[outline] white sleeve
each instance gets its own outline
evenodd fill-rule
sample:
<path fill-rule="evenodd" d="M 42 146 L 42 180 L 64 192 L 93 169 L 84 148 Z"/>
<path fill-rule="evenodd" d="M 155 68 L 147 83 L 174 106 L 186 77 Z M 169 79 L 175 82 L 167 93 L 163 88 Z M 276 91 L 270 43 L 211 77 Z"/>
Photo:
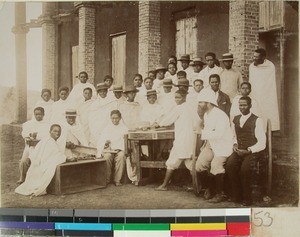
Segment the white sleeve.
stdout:
<path fill-rule="evenodd" d="M 204 127 L 204 128 L 202 131 L 202 138 L 203 140 L 218 139 L 222 138 L 226 130 L 227 125 L 228 127 L 229 120 L 227 116 L 223 119 L 219 117 L 218 116 L 218 120 L 215 121 L 216 126 L 212 129 L 208 129 Z"/>
<path fill-rule="evenodd" d="M 256 123 L 255 132 L 255 136 L 257 140 L 257 143 L 250 147 L 249 147 L 253 153 L 259 152 L 265 149 L 266 145 L 266 135 L 264 129 L 263 122 L 261 118 L 257 118 Z"/>

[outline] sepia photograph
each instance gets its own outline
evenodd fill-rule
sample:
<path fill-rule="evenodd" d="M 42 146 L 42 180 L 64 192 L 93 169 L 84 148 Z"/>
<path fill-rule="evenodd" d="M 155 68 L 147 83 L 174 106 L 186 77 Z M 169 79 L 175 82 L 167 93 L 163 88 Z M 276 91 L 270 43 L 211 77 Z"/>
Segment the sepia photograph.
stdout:
<path fill-rule="evenodd" d="M 298 207 L 299 195 L 299 28 L 298 1 L 255 1 L 226 0 L 222 1 L 114 1 L 8 2 L 0 1 L 0 126 L 1 208 L 117 209 L 189 209 L 261 207 Z"/>

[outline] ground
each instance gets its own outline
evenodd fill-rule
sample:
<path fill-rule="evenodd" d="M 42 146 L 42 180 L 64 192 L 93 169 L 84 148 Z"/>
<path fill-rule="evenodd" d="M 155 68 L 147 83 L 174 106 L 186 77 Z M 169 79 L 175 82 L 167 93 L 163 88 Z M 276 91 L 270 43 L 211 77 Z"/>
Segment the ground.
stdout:
<path fill-rule="evenodd" d="M 23 140 L 18 136 L 7 136 L 15 133 L 11 131 L 11 127 L 2 127 L 1 136 L 1 207 L 22 208 L 47 208 L 90 209 L 166 209 L 213 208 L 222 208 L 241 207 L 239 204 L 224 202 L 217 204 L 212 204 L 200 197 L 196 197 L 192 192 L 186 192 L 186 186 L 191 186 L 191 180 L 188 172 L 183 172 L 183 175 L 177 174 L 174 178 L 172 183 L 169 188 L 169 191 L 163 191 L 159 192 L 154 190 L 162 181 L 164 173 L 164 169 L 157 177 L 157 182 L 143 186 L 135 186 L 129 183 L 119 187 L 110 184 L 106 188 L 62 196 L 47 195 L 30 199 L 30 197 L 17 194 L 13 192 L 17 186 L 16 182 L 19 177 L 18 165 L 23 148 Z M 288 194 L 284 191 L 279 192 L 277 191 L 271 196 L 272 202 L 268 204 L 266 203 L 258 203 L 253 206 L 291 206 L 296 203 L 298 196 Z M 21 129 L 15 127 L 17 135 Z M 180 182 L 182 177 L 186 177 L 184 182 Z"/>

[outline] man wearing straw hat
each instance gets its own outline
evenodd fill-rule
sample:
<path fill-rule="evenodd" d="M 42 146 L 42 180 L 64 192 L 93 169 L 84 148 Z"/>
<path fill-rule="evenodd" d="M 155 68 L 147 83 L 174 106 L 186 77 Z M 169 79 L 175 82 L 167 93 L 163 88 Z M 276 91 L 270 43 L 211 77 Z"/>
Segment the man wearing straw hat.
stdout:
<path fill-rule="evenodd" d="M 176 105 L 176 103 L 174 98 L 174 94 L 172 91 L 173 86 L 172 79 L 167 79 L 167 78 L 163 80 L 163 89 L 164 91 L 158 95 L 158 104 L 160 104 L 163 108 L 164 114 L 168 114 Z"/>
<path fill-rule="evenodd" d="M 196 171 L 201 173 L 200 174 L 201 183 L 207 186 L 204 196 L 207 200 L 212 198 L 215 190 L 216 195 L 210 202 L 218 203 L 225 199 L 224 190 L 224 178 L 225 170 L 224 166 L 228 156 L 232 154 L 233 137 L 228 116 L 223 111 L 218 108 L 214 92 L 208 88 L 202 90 L 198 96 L 199 110 L 202 110 L 204 125 L 201 135 L 201 139 L 207 141 L 199 156 L 196 163 Z"/>
<path fill-rule="evenodd" d="M 165 76 L 165 74 L 167 70 L 167 68 L 160 64 L 160 65 L 157 66 L 155 70 L 156 74 L 156 78 L 153 82 L 153 87 L 151 87 L 159 92 L 163 91 L 162 90 L 162 83 Z"/>
<path fill-rule="evenodd" d="M 190 66 L 191 59 L 190 61 L 190 55 L 188 54 L 184 54 L 186 55 L 183 55 L 177 60 L 181 62 L 182 70 L 186 72 L 187 76 L 187 79 L 190 80 L 194 72 L 193 67 Z"/>
<path fill-rule="evenodd" d="M 192 62 L 193 71 L 192 75 L 190 79 L 192 81 L 189 83 L 194 82 L 195 79 L 200 79 L 200 78 L 199 74 L 205 64 L 206 63 L 202 62 L 202 58 L 194 58 Z"/>
<path fill-rule="evenodd" d="M 241 73 L 237 70 L 232 68 L 233 62 L 234 61 L 233 54 L 229 53 L 225 53 L 220 60 L 221 61 L 223 62 L 224 68 L 219 74 L 220 78 L 221 84 L 220 83 L 221 90 L 229 96 L 231 101 L 232 101 L 234 97 L 238 94 L 238 91 L 240 86 L 243 81 Z"/>

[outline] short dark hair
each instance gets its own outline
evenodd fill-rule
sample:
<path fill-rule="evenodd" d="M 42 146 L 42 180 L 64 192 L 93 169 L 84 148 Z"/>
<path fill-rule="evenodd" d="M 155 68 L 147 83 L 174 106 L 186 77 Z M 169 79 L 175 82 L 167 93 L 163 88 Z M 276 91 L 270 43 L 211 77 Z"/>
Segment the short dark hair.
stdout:
<path fill-rule="evenodd" d="M 170 59 L 171 58 L 175 59 L 176 63 L 177 61 L 177 57 L 174 55 L 172 55 L 168 58 Z"/>
<path fill-rule="evenodd" d="M 188 93 L 186 90 L 184 90 L 180 89 L 175 92 L 175 93 L 179 94 L 183 97 L 186 97 Z"/>
<path fill-rule="evenodd" d="M 255 50 L 255 52 L 260 54 L 262 57 L 266 57 L 266 50 L 262 48 L 259 48 Z"/>
<path fill-rule="evenodd" d="M 182 76 L 186 78 L 187 74 L 185 71 L 182 70 L 177 72 L 177 76 Z"/>
<path fill-rule="evenodd" d="M 136 77 L 140 77 L 141 80 L 143 80 L 143 78 L 141 74 L 137 73 L 138 74 L 134 74 L 133 79 Z"/>
<path fill-rule="evenodd" d="M 208 52 L 205 54 L 205 58 L 208 56 L 210 56 L 214 59 L 216 59 L 216 54 L 212 52 Z"/>
<path fill-rule="evenodd" d="M 171 62 L 169 63 L 168 64 L 167 69 L 169 65 L 173 65 L 175 68 L 177 72 L 177 65 L 175 63 Z"/>
<path fill-rule="evenodd" d="M 220 76 L 217 74 L 211 74 L 209 77 L 209 83 L 211 80 L 211 78 L 216 78 L 220 84 Z"/>
<path fill-rule="evenodd" d="M 243 100 L 247 101 L 247 104 L 250 105 L 252 104 L 252 101 L 250 97 L 248 96 L 243 96 L 238 100 L 241 101 L 239 100 Z"/>
<path fill-rule="evenodd" d="M 88 80 L 88 73 L 85 71 L 80 71 L 82 72 L 78 72 L 80 73 L 78 74 L 80 78 L 81 73 L 82 74 L 86 74 L 85 75 Z"/>
<path fill-rule="evenodd" d="M 147 77 L 143 80 L 145 84 L 145 81 L 149 79 L 153 82 L 153 79 L 151 77 Z"/>
<path fill-rule="evenodd" d="M 54 127 L 59 127 L 61 131 L 61 126 L 58 124 L 52 124 L 50 128 L 50 130 L 51 132 Z"/>
<path fill-rule="evenodd" d="M 240 86 L 241 87 L 244 85 L 249 85 L 247 86 L 251 89 L 250 90 L 252 89 L 251 83 L 247 82 L 242 82 Z"/>
<path fill-rule="evenodd" d="M 48 92 L 50 95 L 51 97 L 51 93 L 52 94 L 50 89 L 45 88 L 41 90 L 41 95 L 43 95 L 43 93 Z"/>
<path fill-rule="evenodd" d="M 113 114 L 114 114 L 118 115 L 121 119 L 122 117 L 121 112 L 118 110 L 112 110 L 110 114 L 111 117 Z"/>
<path fill-rule="evenodd" d="M 35 109 L 34 107 L 34 112 L 38 110 L 41 111 L 44 116 L 45 112 L 43 107 L 36 107 Z"/>
<path fill-rule="evenodd" d="M 63 86 L 59 88 L 59 93 L 62 91 L 66 91 L 68 93 L 69 92 L 69 88 L 67 86 Z"/>
<path fill-rule="evenodd" d="M 193 85 L 195 85 L 195 82 L 199 81 L 203 86 L 204 81 L 203 83 L 203 80 L 199 79 L 195 79 L 193 82 Z"/>
<path fill-rule="evenodd" d="M 104 82 L 108 79 L 109 79 L 113 81 L 114 80 L 112 76 L 108 75 L 107 74 L 104 78 Z"/>
<path fill-rule="evenodd" d="M 92 94 L 92 89 L 90 87 L 86 87 L 83 91 L 83 92 L 87 90 L 91 92 Z"/>

